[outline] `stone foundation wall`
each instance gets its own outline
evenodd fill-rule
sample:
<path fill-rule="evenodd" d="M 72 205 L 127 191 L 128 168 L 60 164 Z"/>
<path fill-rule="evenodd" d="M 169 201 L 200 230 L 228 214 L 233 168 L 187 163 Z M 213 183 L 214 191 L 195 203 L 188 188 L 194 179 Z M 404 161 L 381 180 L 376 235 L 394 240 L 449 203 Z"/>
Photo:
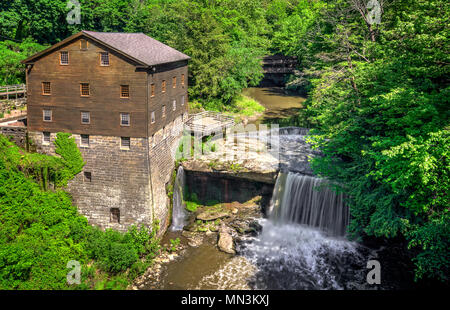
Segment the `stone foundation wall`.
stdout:
<path fill-rule="evenodd" d="M 81 214 L 85 215 L 91 224 L 106 228 L 112 228 L 117 230 L 124 231 L 132 224 L 144 224 L 150 227 L 153 219 L 159 219 L 162 234 L 169 223 L 168 218 L 170 203 L 166 191 L 166 185 L 170 180 L 174 166 L 174 155 L 180 136 L 183 124 L 181 116 L 166 127 L 167 137 L 156 143 L 145 138 L 131 138 L 131 146 L 129 150 L 121 149 L 121 137 L 101 136 L 90 136 L 89 148 L 81 146 L 81 136 L 76 134 L 73 135 L 86 163 L 82 172 L 69 182 L 67 190 L 73 197 L 73 202 L 78 208 Z M 50 133 L 50 144 L 43 144 L 43 132 L 30 132 L 29 136 L 32 140 L 38 152 L 55 155 L 55 147 L 53 142 L 56 137 L 56 133 Z M 111 208 L 117 208 L 121 211 L 119 224 L 114 220 L 111 212 Z M 90 173 L 91 178 L 86 177 L 85 173 Z"/>
<path fill-rule="evenodd" d="M 7 126 L 0 126 L 0 133 L 7 137 L 10 137 L 14 143 L 23 148 L 27 147 L 26 146 L 26 135 L 27 131 L 25 127 Z"/>
<path fill-rule="evenodd" d="M 160 221 L 160 225 L 162 230 L 166 229 L 169 223 L 168 215 L 169 215 L 170 202 L 166 192 L 166 188 L 170 181 L 175 167 L 175 152 L 180 140 L 184 123 L 181 115 L 179 117 L 165 127 L 166 133 L 165 135 L 160 131 L 155 134 L 160 140 L 154 142 L 154 146 L 150 148 L 150 166 L 152 191 L 153 190 L 155 218 Z M 161 137 L 166 136 L 166 138 Z"/>

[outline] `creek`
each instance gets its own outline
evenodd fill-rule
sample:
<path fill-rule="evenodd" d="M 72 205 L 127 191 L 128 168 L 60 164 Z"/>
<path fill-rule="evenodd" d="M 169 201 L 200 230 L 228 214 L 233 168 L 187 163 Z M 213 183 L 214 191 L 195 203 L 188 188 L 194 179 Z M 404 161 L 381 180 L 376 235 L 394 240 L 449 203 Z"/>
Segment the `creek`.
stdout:
<path fill-rule="evenodd" d="M 303 129 L 291 127 L 280 132 L 280 157 L 284 160 L 280 164 L 280 172 L 273 190 L 271 201 L 265 211 L 265 215 L 256 220 L 262 229 L 259 233 L 235 237 L 236 256 L 219 251 L 217 247 L 217 233 L 203 234 L 201 243 L 194 246 L 188 245 L 190 241 L 181 230 L 188 218 L 181 199 L 186 177 L 182 167 L 178 171 L 174 191 L 174 200 L 173 223 L 169 232 L 163 237 L 162 244 L 169 244 L 171 239 L 180 238 L 183 249 L 177 259 L 163 266 L 159 280 L 142 288 L 149 289 L 276 289 L 280 290 L 293 289 L 382 289 L 405 288 L 404 279 L 409 283 L 409 276 L 402 273 L 395 280 L 384 281 L 379 286 L 368 284 L 366 278 L 368 272 L 367 265 L 370 260 L 379 259 L 383 247 L 371 248 L 345 238 L 350 216 L 342 195 L 331 190 L 327 181 L 301 172 L 305 170 L 294 163 L 304 142 L 306 133 Z M 245 94 L 258 100 L 267 108 L 266 112 L 256 123 L 289 117 L 299 110 L 304 99 L 298 96 L 289 97 L 278 89 L 256 88 L 246 90 Z"/>

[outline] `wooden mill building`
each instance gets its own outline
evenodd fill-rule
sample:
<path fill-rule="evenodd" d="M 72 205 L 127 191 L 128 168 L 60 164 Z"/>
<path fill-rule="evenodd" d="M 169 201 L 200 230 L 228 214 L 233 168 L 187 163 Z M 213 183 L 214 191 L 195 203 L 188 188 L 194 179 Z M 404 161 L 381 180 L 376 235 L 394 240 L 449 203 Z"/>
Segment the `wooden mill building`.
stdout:
<path fill-rule="evenodd" d="M 69 132 L 73 134 L 86 162 L 83 172 L 69 184 L 68 189 L 80 211 L 92 224 L 124 230 L 131 224 L 150 224 L 154 219 L 166 223 L 169 206 L 165 187 L 169 180 L 174 163 L 172 155 L 182 131 L 184 122 L 187 118 L 188 56 L 168 46 L 141 33 L 105 33 L 82 31 L 23 61 L 26 67 L 28 106 L 28 132 L 38 150 L 50 154 L 54 154 L 53 142 L 57 132 Z"/>

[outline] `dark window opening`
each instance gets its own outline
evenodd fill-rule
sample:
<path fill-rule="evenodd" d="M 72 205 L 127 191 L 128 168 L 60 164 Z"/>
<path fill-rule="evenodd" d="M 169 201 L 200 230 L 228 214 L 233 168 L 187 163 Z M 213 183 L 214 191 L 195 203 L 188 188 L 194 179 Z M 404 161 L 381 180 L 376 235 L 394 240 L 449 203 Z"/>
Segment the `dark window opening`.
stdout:
<path fill-rule="evenodd" d="M 85 170 L 84 175 L 86 183 L 87 182 L 92 182 L 92 173 L 90 172 L 86 172 Z"/>
<path fill-rule="evenodd" d="M 110 221 L 113 223 L 120 223 L 120 209 L 118 208 L 111 208 L 110 211 Z"/>
<path fill-rule="evenodd" d="M 130 137 L 121 137 L 121 148 L 124 149 L 130 149 L 130 143 L 131 145 Z"/>
<path fill-rule="evenodd" d="M 50 142 L 50 132 L 43 132 L 43 143 L 45 144 L 49 144 Z"/>
<path fill-rule="evenodd" d="M 81 135 L 81 146 L 89 146 L 90 142 L 90 140 L 89 135 Z"/>

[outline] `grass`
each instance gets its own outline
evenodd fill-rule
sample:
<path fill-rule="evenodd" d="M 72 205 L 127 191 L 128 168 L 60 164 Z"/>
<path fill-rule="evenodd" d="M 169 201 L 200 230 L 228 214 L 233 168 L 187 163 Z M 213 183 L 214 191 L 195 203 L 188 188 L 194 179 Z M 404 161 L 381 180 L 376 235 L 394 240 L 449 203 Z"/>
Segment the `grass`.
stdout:
<path fill-rule="evenodd" d="M 239 118 L 249 117 L 253 117 L 264 112 L 266 108 L 257 101 L 244 95 L 240 95 L 234 100 L 229 104 L 225 104 L 220 101 L 213 101 L 201 102 L 193 100 L 189 103 L 190 113 L 197 113 L 206 110 L 221 112 L 227 115 L 233 116 Z"/>

